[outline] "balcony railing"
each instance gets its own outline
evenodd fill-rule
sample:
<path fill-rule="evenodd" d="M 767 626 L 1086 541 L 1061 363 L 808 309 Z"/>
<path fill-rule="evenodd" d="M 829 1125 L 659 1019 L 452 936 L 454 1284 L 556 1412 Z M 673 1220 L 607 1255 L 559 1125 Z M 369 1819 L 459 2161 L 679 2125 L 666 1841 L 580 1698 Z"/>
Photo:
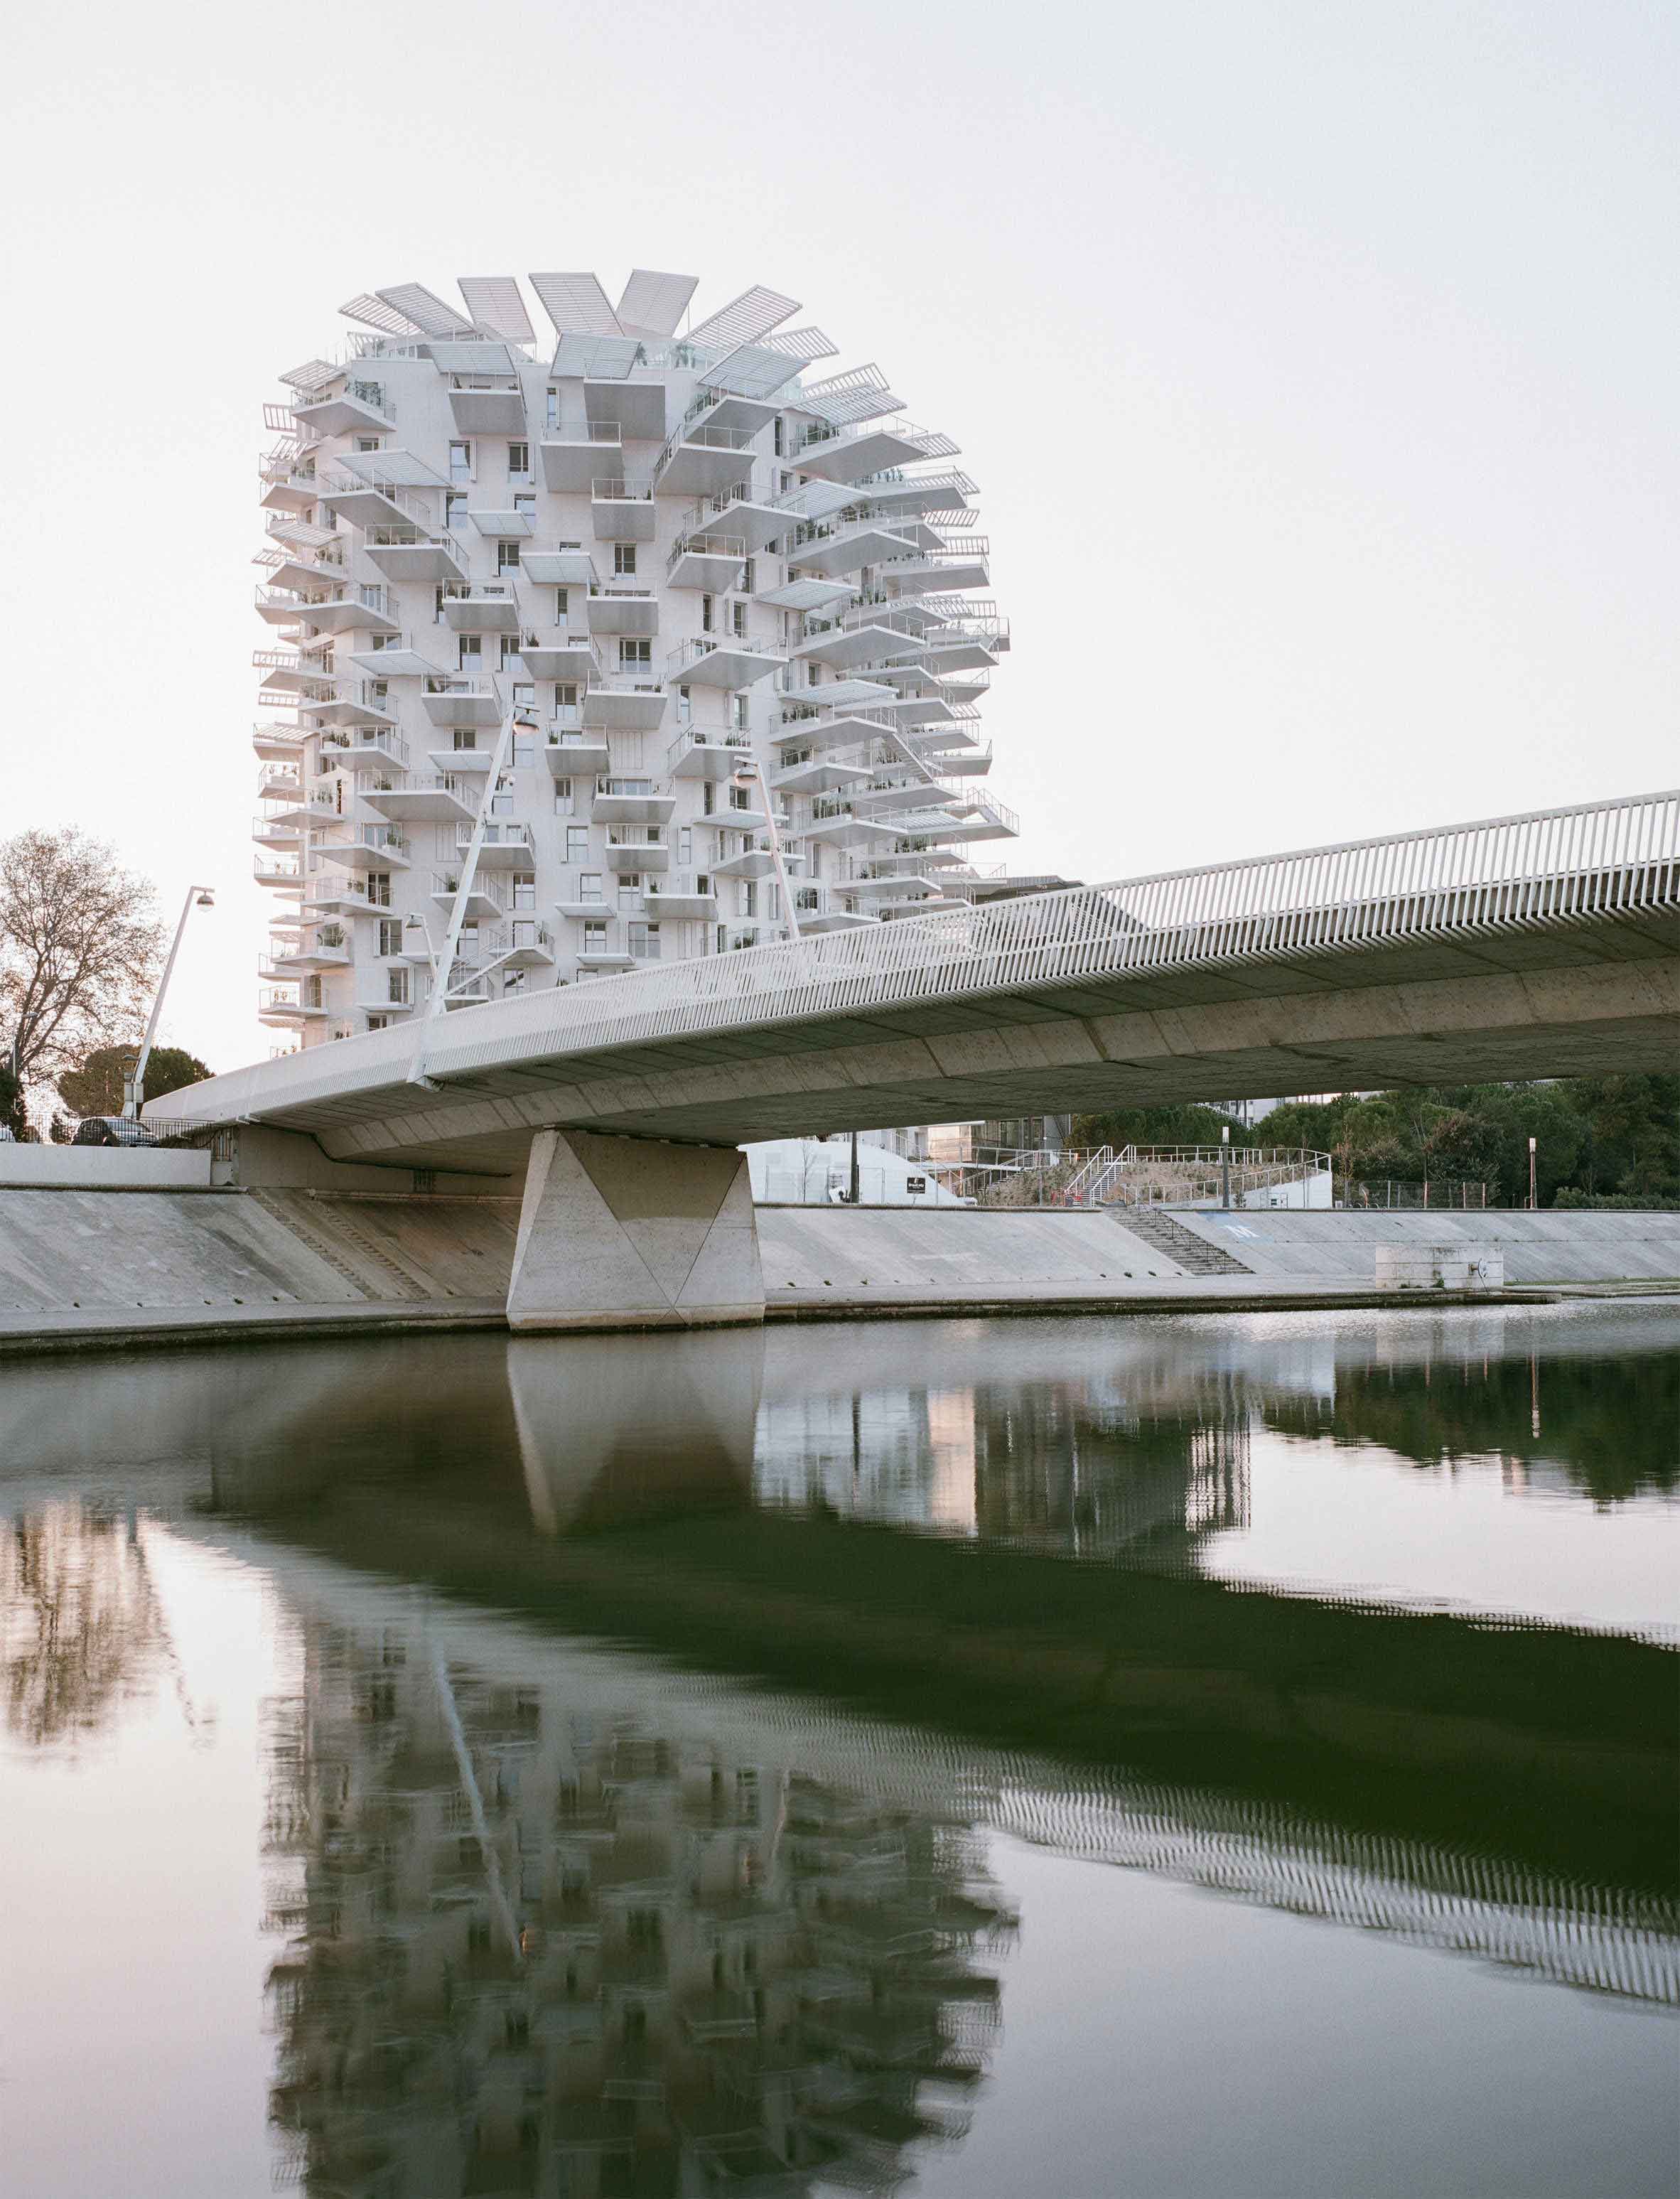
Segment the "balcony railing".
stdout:
<path fill-rule="evenodd" d="M 520 847 L 528 849 L 534 845 L 531 830 L 528 825 L 510 820 L 497 820 L 485 824 L 481 845 L 493 846 Z M 472 842 L 475 828 L 470 825 L 461 824 L 457 826 L 457 846 L 458 850 L 465 851 Z"/>
<path fill-rule="evenodd" d="M 759 431 L 710 426 L 702 423 L 693 425 L 683 424 L 667 440 L 653 468 L 656 481 L 684 446 L 744 455 L 751 452 L 755 435 Z"/>
<path fill-rule="evenodd" d="M 592 500 L 598 502 L 641 502 L 652 500 L 654 493 L 652 481 L 602 477 L 592 481 Z"/>
<path fill-rule="evenodd" d="M 668 556 L 668 572 L 674 571 L 685 557 L 693 555 L 744 562 L 747 554 L 746 538 L 740 536 L 701 531 L 679 534 Z"/>
<path fill-rule="evenodd" d="M 682 729 L 670 744 L 667 753 L 668 768 L 674 768 L 683 755 L 696 748 L 737 750 L 750 757 L 751 739 L 745 732 L 721 727 L 697 727 L 691 726 Z"/>

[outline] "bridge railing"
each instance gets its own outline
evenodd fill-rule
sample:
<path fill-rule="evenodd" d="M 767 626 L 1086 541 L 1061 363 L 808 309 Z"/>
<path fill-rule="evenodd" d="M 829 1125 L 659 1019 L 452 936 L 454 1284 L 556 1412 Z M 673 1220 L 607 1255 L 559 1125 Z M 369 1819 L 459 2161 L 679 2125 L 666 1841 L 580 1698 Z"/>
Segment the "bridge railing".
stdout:
<path fill-rule="evenodd" d="M 1680 791 L 1672 790 L 956 908 L 884 925 L 695 959 L 484 1005 L 438 1035 L 428 1066 L 433 1078 L 489 1069 L 500 1063 L 659 1041 L 721 1027 L 779 1022 L 1024 987 L 1068 986 L 1244 959 L 1277 960 L 1325 949 L 1364 951 L 1431 937 L 1527 928 L 1680 901 Z M 266 1063 L 181 1094 L 182 1116 L 226 1120 L 250 1108 L 387 1091 L 404 1077 L 412 1035 L 393 1029 L 312 1049 L 277 1068 Z"/>

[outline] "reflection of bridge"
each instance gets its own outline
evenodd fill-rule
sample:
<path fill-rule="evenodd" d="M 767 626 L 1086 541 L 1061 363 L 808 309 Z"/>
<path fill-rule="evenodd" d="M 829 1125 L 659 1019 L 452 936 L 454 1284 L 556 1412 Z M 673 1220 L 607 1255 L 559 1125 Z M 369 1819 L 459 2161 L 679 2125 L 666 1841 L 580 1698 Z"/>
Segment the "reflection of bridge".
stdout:
<path fill-rule="evenodd" d="M 693 961 L 475 1007 L 429 1030 L 424 1083 L 411 1081 L 417 1034 L 395 1027 L 242 1070 L 149 1104 L 146 1117 L 157 1129 L 247 1124 L 306 1134 L 334 1163 L 489 1173 L 518 1170 L 536 1144 L 509 1311 L 516 1327 L 761 1318 L 762 1299 L 744 1166 L 695 1147 L 866 1126 L 1199 1097 L 1578 1072 L 1612 1059 L 1625 1070 L 1666 1068 L 1680 1028 L 1680 796 L 1670 793 L 1065 892 Z M 588 1133 L 683 1142 L 615 1158 Z"/>

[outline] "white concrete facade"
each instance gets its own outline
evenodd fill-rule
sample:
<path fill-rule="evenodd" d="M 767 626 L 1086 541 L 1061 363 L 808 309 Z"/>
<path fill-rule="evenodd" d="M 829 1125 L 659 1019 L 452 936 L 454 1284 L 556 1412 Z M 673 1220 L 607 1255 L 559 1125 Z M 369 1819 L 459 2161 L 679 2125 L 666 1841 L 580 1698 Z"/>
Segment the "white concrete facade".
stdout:
<path fill-rule="evenodd" d="M 260 481 L 268 540 L 260 554 L 256 873 L 276 895 L 259 1013 L 309 1047 L 412 1019 L 433 992 L 473 826 L 487 804 L 487 831 L 446 985 L 452 1009 L 779 940 L 790 930 L 773 844 L 779 837 L 802 934 L 963 905 L 975 845 L 1013 835 L 1013 816 L 983 790 L 991 757 L 977 731 L 982 690 L 1009 636 L 988 596 L 987 549 L 949 438 L 911 426 L 873 365 L 834 373 L 820 330 L 791 327 L 793 301 L 756 289 L 678 335 L 693 279 L 637 271 L 615 308 L 592 275 L 530 277 L 555 333 L 540 336 L 516 277 L 462 278 L 459 309 L 415 284 L 359 297 L 342 310 L 357 329 L 341 351 L 288 370 Z M 528 713 L 496 767 L 505 713 Z"/>

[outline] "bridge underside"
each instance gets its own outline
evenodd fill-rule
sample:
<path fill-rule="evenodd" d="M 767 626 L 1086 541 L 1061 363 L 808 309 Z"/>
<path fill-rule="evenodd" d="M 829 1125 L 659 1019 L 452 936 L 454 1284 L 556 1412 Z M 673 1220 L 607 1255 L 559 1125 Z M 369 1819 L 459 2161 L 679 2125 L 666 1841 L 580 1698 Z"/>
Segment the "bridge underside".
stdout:
<path fill-rule="evenodd" d="M 918 1001 L 906 1006 L 790 1019 L 450 1074 L 447 1041 L 439 1047 L 438 1091 L 401 1083 L 261 1109 L 261 1121 L 310 1133 L 335 1161 L 517 1175 L 539 1129 L 562 1128 L 718 1145 L 907 1123 L 1325 1090 L 1672 1070 L 1680 1057 L 1680 913 L 1659 909 L 1452 942 L 1314 955 Z"/>

